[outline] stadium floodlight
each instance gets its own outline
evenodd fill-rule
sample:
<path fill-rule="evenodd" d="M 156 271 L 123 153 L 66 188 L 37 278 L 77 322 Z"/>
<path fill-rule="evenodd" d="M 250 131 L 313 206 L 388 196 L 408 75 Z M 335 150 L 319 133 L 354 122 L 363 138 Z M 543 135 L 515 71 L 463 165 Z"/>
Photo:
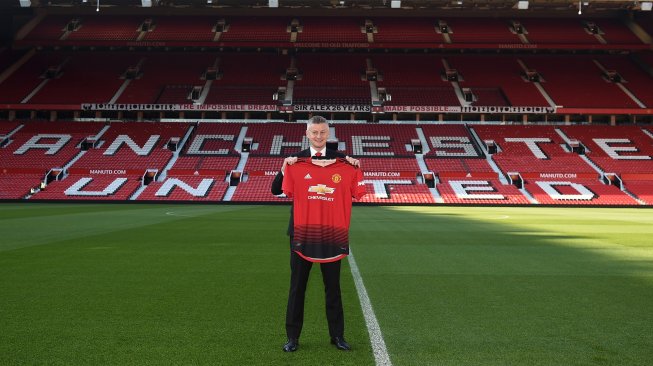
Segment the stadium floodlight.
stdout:
<path fill-rule="evenodd" d="M 30 7 L 31 5 L 31 0 L 19 0 L 20 6 L 23 7 Z"/>
<path fill-rule="evenodd" d="M 578 7 L 578 14 L 581 15 L 582 13 L 582 2 L 579 0 Z"/>
<path fill-rule="evenodd" d="M 399 0 L 392 0 L 391 3 L 391 8 L 401 8 L 401 1 Z"/>
<path fill-rule="evenodd" d="M 141 0 L 142 7 L 152 7 L 152 0 Z"/>
<path fill-rule="evenodd" d="M 651 11 L 653 8 L 653 2 L 647 1 L 645 1 L 640 3 L 640 9 L 643 11 Z"/>
<path fill-rule="evenodd" d="M 271 8 L 278 8 L 279 4 L 279 1 L 277 0 L 269 0 L 268 2 L 268 6 Z"/>
<path fill-rule="evenodd" d="M 517 2 L 517 9 L 523 10 L 527 10 L 529 6 L 529 1 L 527 0 L 521 0 Z"/>

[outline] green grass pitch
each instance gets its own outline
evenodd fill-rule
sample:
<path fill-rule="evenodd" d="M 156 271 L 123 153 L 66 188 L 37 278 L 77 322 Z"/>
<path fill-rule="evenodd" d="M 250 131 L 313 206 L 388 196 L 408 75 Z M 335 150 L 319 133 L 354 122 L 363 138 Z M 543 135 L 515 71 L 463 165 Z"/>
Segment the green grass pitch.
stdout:
<path fill-rule="evenodd" d="M 319 268 L 313 270 L 307 298 L 305 326 L 297 353 L 285 354 L 280 350 L 285 340 L 284 318 L 289 280 L 288 240 L 285 235 L 289 206 L 102 204 L 4 204 L 0 204 L 0 365 L 375 365 L 373 353 L 348 261 L 344 261 L 342 282 L 347 338 L 354 350 L 342 353 L 329 344 Z M 394 365 L 653 365 L 653 210 L 610 208 L 468 207 L 361 207 L 353 208 L 351 246 Z"/>

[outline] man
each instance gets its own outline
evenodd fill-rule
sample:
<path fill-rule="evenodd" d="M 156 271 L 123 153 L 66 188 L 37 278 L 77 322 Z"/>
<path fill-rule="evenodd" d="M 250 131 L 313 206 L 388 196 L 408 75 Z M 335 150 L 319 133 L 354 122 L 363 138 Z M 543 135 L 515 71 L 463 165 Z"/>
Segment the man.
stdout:
<path fill-rule="evenodd" d="M 290 264 L 291 270 L 291 279 L 286 316 L 286 324 L 287 342 L 283 347 L 284 352 L 293 352 L 297 350 L 303 323 L 305 291 L 313 262 L 303 258 L 293 249 L 294 233 L 293 209 L 291 213 L 288 232 L 290 238 L 291 252 Z M 308 120 L 306 133 L 310 147 L 285 159 L 280 171 L 275 178 L 271 187 L 272 193 L 276 195 L 283 193 L 284 179 L 284 173 L 287 167 L 296 163 L 299 158 L 324 157 L 328 159 L 339 158 L 344 158 L 353 166 L 360 166 L 359 161 L 333 150 L 326 149 L 326 143 L 329 136 L 329 125 L 326 119 L 320 116 L 314 116 Z M 325 262 L 320 264 L 325 290 L 326 311 L 331 341 L 339 350 L 350 350 L 350 345 L 344 340 L 344 318 L 340 287 L 340 273 L 341 263 L 339 259 L 331 262 Z"/>

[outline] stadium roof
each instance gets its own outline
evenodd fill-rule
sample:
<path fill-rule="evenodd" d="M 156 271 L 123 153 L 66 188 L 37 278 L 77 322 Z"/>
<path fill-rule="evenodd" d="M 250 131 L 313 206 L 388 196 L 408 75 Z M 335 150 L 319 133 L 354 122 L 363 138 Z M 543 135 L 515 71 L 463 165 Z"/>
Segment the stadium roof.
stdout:
<path fill-rule="evenodd" d="M 0 7 L 57 7 L 96 6 L 99 1 L 101 6 L 139 7 L 200 7 L 223 8 L 266 8 L 271 7 L 288 8 L 325 9 L 329 8 L 354 9 L 373 9 L 394 8 L 398 11 L 407 10 L 487 10 L 491 11 L 519 9 L 523 11 L 554 10 L 578 10 L 579 6 L 584 11 L 646 10 L 650 10 L 651 1 L 633 0 L 480 0 L 403 0 L 399 1 L 383 0 L 236 0 L 0 0 Z"/>

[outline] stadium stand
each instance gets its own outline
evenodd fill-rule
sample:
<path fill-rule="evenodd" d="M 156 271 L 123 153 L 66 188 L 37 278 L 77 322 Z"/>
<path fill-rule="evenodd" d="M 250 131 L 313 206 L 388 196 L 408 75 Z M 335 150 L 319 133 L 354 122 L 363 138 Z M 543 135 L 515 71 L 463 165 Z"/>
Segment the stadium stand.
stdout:
<path fill-rule="evenodd" d="M 476 144 L 474 140 L 466 126 L 459 124 L 424 124 L 420 126 L 428 143 L 429 151 L 424 157 L 455 158 L 453 157 L 468 158 L 476 158 L 481 157 L 480 149 Z"/>
<path fill-rule="evenodd" d="M 35 28 L 31 30 L 27 36 L 27 39 L 32 40 L 37 40 L 54 41 L 59 40 L 63 37 L 67 30 L 67 24 L 71 22 L 74 19 L 80 19 L 70 15 L 51 15 L 47 16 L 38 23 Z"/>
<path fill-rule="evenodd" d="M 214 81 L 204 103 L 211 104 L 271 104 L 275 103 L 272 98 L 279 86 L 285 86 L 286 81 L 281 79 L 285 77 L 286 69 L 291 65 L 288 56 L 273 54 L 255 54 L 251 53 L 237 54 L 224 54 L 219 56 L 218 64 L 219 80 Z"/>
<path fill-rule="evenodd" d="M 132 123 L 112 123 L 109 128 L 101 137 L 97 148 L 89 149 L 85 154 L 71 166 L 76 169 L 98 170 L 107 169 L 136 170 L 144 173 L 146 169 L 156 169 L 161 171 L 172 157 L 173 152 L 167 149 L 167 143 L 172 138 L 180 138 L 184 136 L 188 128 L 188 124 L 178 123 L 157 123 L 143 122 L 138 124 L 137 130 Z"/>
<path fill-rule="evenodd" d="M 116 57 L 116 52 L 75 52 L 68 55 L 66 59 L 62 62 L 59 74 L 51 79 L 30 98 L 29 103 L 58 104 L 77 104 L 81 102 L 90 103 L 108 103 L 124 81 L 121 76 L 134 60 L 130 58 L 128 54 L 119 54 L 124 57 Z M 90 89 L 88 85 L 95 85 Z"/>
<path fill-rule="evenodd" d="M 442 37 L 435 31 L 437 23 L 433 18 L 415 18 L 409 19 L 380 17 L 382 18 L 373 18 L 373 23 L 377 29 L 377 33 L 373 33 L 374 42 L 379 43 L 403 42 L 426 43 L 443 43 Z"/>
<path fill-rule="evenodd" d="M 124 174 L 107 176 L 90 176 L 83 174 L 70 174 L 64 180 L 51 182 L 47 187 L 30 198 L 34 200 L 82 200 L 123 201 L 128 200 L 142 184 L 141 176 Z"/>
<path fill-rule="evenodd" d="M 293 101 L 298 104 L 362 104 L 369 105 L 371 97 L 369 83 L 362 80 L 366 67 L 365 55 L 304 54 L 299 54 L 297 58 L 297 66 L 300 70 L 301 78 L 295 83 Z"/>
<path fill-rule="evenodd" d="M 210 201 L 217 202 L 222 200 L 228 187 L 228 182 L 226 182 L 224 176 L 174 175 L 176 176 L 169 176 L 162 182 L 151 182 L 144 191 L 139 195 L 137 200 L 157 201 L 161 200 L 170 201 Z"/>
<path fill-rule="evenodd" d="M 358 202 L 369 203 L 398 204 L 432 204 L 436 202 L 426 185 L 418 183 L 415 179 L 398 178 L 376 179 L 368 179 L 365 179 L 367 194 Z"/>
<path fill-rule="evenodd" d="M 540 204 L 592 205 L 638 205 L 637 201 L 623 192 L 617 187 L 613 185 L 605 185 L 597 180 L 583 179 L 575 179 L 574 181 L 564 180 L 550 180 L 548 179 L 535 182 L 526 180 L 524 186 Z"/>
<path fill-rule="evenodd" d="M 242 45 L 270 42 L 277 43 L 329 43 L 335 48 L 342 47 L 336 44 L 377 43 L 384 45 L 413 43 L 492 44 L 519 44 L 525 42 L 519 37 L 522 33 L 529 44 L 552 44 L 624 44 L 639 45 L 643 42 L 619 19 L 593 18 L 529 18 L 422 17 L 414 18 L 367 17 L 279 16 L 275 17 L 215 16 L 121 16 L 113 15 L 103 16 L 83 14 L 79 15 L 47 15 L 25 38 L 30 41 L 93 41 L 97 42 L 123 40 L 128 41 L 172 41 L 192 43 L 199 42 L 233 42 Z M 523 31 L 519 33 L 513 28 L 516 22 Z M 646 21 L 641 21 L 642 27 L 650 32 Z"/>
<path fill-rule="evenodd" d="M 8 48 L 4 47 L 0 47 L 0 73 L 12 65 L 23 56 L 26 52 L 23 50 L 15 50 Z"/>
<path fill-rule="evenodd" d="M 639 126 L 563 126 L 560 128 L 568 138 L 579 140 L 586 147 L 586 156 L 603 171 L 609 173 L 636 173 L 653 174 L 653 139 L 644 133 Z"/>
<path fill-rule="evenodd" d="M 262 41 L 275 42 L 290 42 L 290 33 L 286 31 L 292 19 L 284 17 L 230 17 L 225 20 L 227 20 L 228 27 L 227 31 L 223 32 L 220 41 L 227 42 L 258 42 Z"/>
<path fill-rule="evenodd" d="M 253 144 L 250 155 L 259 156 L 286 156 L 300 151 L 308 147 L 308 141 L 305 135 L 306 125 L 301 123 L 294 124 L 280 123 L 269 123 L 267 124 L 253 124 L 248 127 L 246 137 L 252 138 Z"/>
<path fill-rule="evenodd" d="M 421 105 L 430 106 L 435 105 L 458 106 L 460 103 L 451 84 L 446 79 L 444 65 L 440 56 L 430 55 L 415 55 L 411 54 L 403 55 L 389 54 L 384 56 L 374 55 L 370 56 L 372 67 L 379 72 L 378 86 L 387 88 L 388 93 L 392 95 L 392 100 L 385 103 L 387 105 Z"/>
<path fill-rule="evenodd" d="M 558 44 L 562 43 L 571 44 L 598 44 L 599 42 L 593 35 L 585 31 L 583 24 L 581 19 L 549 19 L 525 18 L 520 20 L 522 25 L 528 32 L 527 36 L 530 43 L 537 44 Z"/>
<path fill-rule="evenodd" d="M 451 28 L 450 35 L 453 43 L 500 43 L 504 44 L 511 43 L 520 43 L 519 39 L 514 34 L 510 32 L 509 23 L 504 19 L 492 19 L 486 18 L 481 20 L 472 18 L 446 18 L 447 25 Z"/>
<path fill-rule="evenodd" d="M 19 199 L 31 195 L 31 199 L 137 200 L 222 200 L 229 186 L 226 177 L 238 164 L 240 156 L 235 140 L 242 132 L 256 142 L 243 171 L 243 178 L 235 188 L 231 201 L 285 202 L 269 194 L 269 186 L 285 156 L 302 148 L 304 123 L 257 123 L 246 125 L 234 123 L 203 123 L 196 127 L 170 169 L 164 169 L 174 154 L 165 147 L 172 137 L 185 137 L 189 125 L 177 123 L 140 123 L 138 133 L 127 123 L 113 123 L 104 131 L 105 125 L 97 123 L 74 123 L 30 122 L 13 134 L 10 143 L 2 148 L 4 173 L 0 176 L 0 194 L 3 199 Z M 500 150 L 491 156 L 503 173 L 517 172 L 523 175 L 525 191 L 539 204 L 602 205 L 621 205 L 650 204 L 650 178 L 653 174 L 649 159 L 619 159 L 609 155 L 650 157 L 653 153 L 649 137 L 639 127 L 577 126 L 521 126 L 473 125 L 472 129 L 482 141 L 493 139 Z M 418 127 L 428 141 L 430 150 L 425 156 L 426 167 L 437 174 L 437 190 L 446 204 L 529 204 L 528 198 L 514 186 L 501 182 L 464 125 L 423 124 L 386 125 L 371 132 L 369 125 L 339 123 L 334 125 L 334 133 L 344 145 L 344 153 L 355 156 L 357 136 L 366 136 L 374 147 L 363 146 L 361 155 L 366 183 L 371 195 L 360 202 L 383 203 L 436 203 L 435 197 L 421 178 L 419 165 L 406 142 L 416 139 Z M 565 142 L 577 138 L 587 150 L 586 155 L 604 171 L 620 174 L 629 195 L 615 186 L 599 181 L 600 174 L 575 153 L 567 151 Z M 48 169 L 63 166 L 77 157 L 65 174 L 38 191 Z M 63 145 L 51 160 L 43 159 L 45 148 L 58 145 L 59 137 L 48 137 L 55 132 L 71 137 L 75 141 Z M 79 143 L 102 132 L 95 147 L 81 154 Z M 23 146 L 32 146 L 26 153 L 34 155 L 23 163 L 12 153 Z M 5 121 L 0 131 L 13 132 L 21 124 Z M 150 185 L 143 180 L 148 169 L 154 169 Z M 388 137 L 378 145 L 378 137 Z M 270 135 L 270 129 L 279 134 Z"/>
<path fill-rule="evenodd" d="M 244 168 L 246 179 L 239 183 L 231 200 L 236 201 L 290 202 L 290 199 L 283 197 L 276 197 L 271 194 L 271 185 L 273 180 L 283 163 L 284 156 L 278 156 L 274 157 L 266 156 L 253 156 L 249 158 Z"/>
<path fill-rule="evenodd" d="M 576 154 L 564 148 L 565 142 L 557 132 L 555 126 L 474 126 L 473 128 L 478 134 L 482 141 L 491 140 L 496 142 L 500 149 L 498 153 L 493 155 L 492 158 L 504 173 L 512 172 L 527 173 L 569 173 L 573 174 L 582 173 L 594 174 L 596 172 Z"/>
<path fill-rule="evenodd" d="M 297 42 L 327 42 L 331 43 L 338 42 L 367 42 L 366 36 L 361 30 L 364 24 L 364 20 L 354 17 L 303 17 L 299 19 L 303 27 L 303 31 L 299 33 Z"/>
<path fill-rule="evenodd" d="M 213 41 L 215 36 L 214 27 L 217 22 L 218 17 L 195 17 L 173 16 L 163 16 L 153 18 L 154 25 L 154 29 L 146 33 L 143 40 L 148 41 L 182 41 L 186 42 L 209 41 Z"/>
<path fill-rule="evenodd" d="M 257 176 L 249 175 L 248 180 L 239 183 L 237 188 L 231 200 L 235 202 L 291 202 L 291 199 L 283 197 L 277 197 L 272 195 L 270 189 L 274 176 Z"/>
<path fill-rule="evenodd" d="M 644 180 L 642 181 L 630 180 L 625 183 L 625 187 L 627 191 L 628 191 L 644 202 L 645 204 L 652 205 L 653 203 L 653 180 Z"/>
<path fill-rule="evenodd" d="M 308 147 L 304 124 L 259 121 L 302 120 L 317 112 L 337 121 L 330 128 L 341 152 L 361 159 L 369 193 L 363 203 L 624 205 L 651 204 L 653 173 L 653 129 L 634 124 L 650 118 L 653 101 L 653 53 L 647 50 L 647 36 L 630 23 L 633 19 L 651 34 L 651 27 L 642 17 L 626 18 L 588 15 L 556 18 L 529 15 L 481 17 L 429 15 L 389 17 L 380 13 L 339 17 L 299 11 L 298 15 L 244 16 L 233 10 L 197 15 L 173 15 L 163 10 L 148 14 L 41 12 L 17 35 L 12 48 L 0 48 L 0 120 L 0 136 L 15 133 L 0 144 L 0 199 L 63 199 L 288 202 L 270 194 L 270 183 L 286 156 Z M 108 111 L 78 108 L 83 102 L 130 107 Z M 629 121 L 630 126 L 568 125 L 577 122 L 591 122 L 596 113 L 599 123 L 619 124 Z M 566 125 L 525 124 L 543 117 Z M 132 119 L 151 121 L 169 117 L 171 122 L 116 123 Z M 489 141 L 498 149 L 487 156 L 482 145 Z M 392 120 L 396 123 L 361 124 L 360 120 Z M 46 117 L 53 122 L 15 122 Z M 60 122 L 66 118 L 103 122 Z M 433 171 L 435 187 L 423 177 Z M 509 185 L 504 178 L 513 181 L 512 172 L 522 180 Z M 545 117 L 529 109 L 547 108 Z M 400 108 L 409 106 L 412 114 L 402 114 Z M 202 119 L 217 119 L 221 123 L 203 123 Z"/>
<path fill-rule="evenodd" d="M 568 107 L 603 108 L 640 108 L 635 102 L 615 84 L 602 78 L 602 71 L 593 61 L 593 56 L 577 55 L 548 55 L 544 56 L 523 56 L 522 59 L 529 69 L 535 69 L 544 79 L 543 86 L 557 105 Z"/>
<path fill-rule="evenodd" d="M 21 126 L 21 123 L 17 121 L 0 121 L 0 135 L 7 135 L 14 131 L 17 127 Z"/>
<path fill-rule="evenodd" d="M 10 75 L 5 80 L 0 83 L 0 102 L 9 103 L 20 103 L 32 93 L 37 86 L 43 82 L 48 75 L 56 76 L 60 65 L 66 58 L 69 54 L 61 52 L 53 52 L 46 51 L 34 53 L 24 65 Z"/>
<path fill-rule="evenodd" d="M 604 67 L 607 72 L 605 76 L 607 78 L 611 77 L 620 80 L 621 84 L 630 91 L 648 108 L 653 107 L 653 89 L 649 86 L 653 84 L 653 76 L 640 67 L 629 56 L 617 55 L 598 55 L 595 59 Z"/>
<path fill-rule="evenodd" d="M 369 157 L 361 157 L 366 165 L 363 168 L 366 177 L 370 177 L 375 173 L 383 173 L 380 175 L 391 176 L 400 173 L 407 173 L 415 176 L 421 171 L 417 162 L 414 158 L 405 158 L 397 157 L 389 158 L 375 157 L 373 156 Z"/>
<path fill-rule="evenodd" d="M 442 179 L 437 187 L 445 203 L 466 204 L 530 204 L 526 198 L 515 186 L 502 184 L 496 179 L 460 178 L 453 178 L 449 179 Z"/>
<path fill-rule="evenodd" d="M 347 124 L 339 124 L 335 126 L 335 136 L 332 134 L 331 138 L 337 138 L 339 142 L 344 143 L 345 148 L 342 152 L 352 156 L 363 157 L 395 157 L 410 156 L 414 155 L 411 145 L 411 141 L 418 138 L 414 125 L 385 125 L 374 128 L 365 125 Z"/>
<path fill-rule="evenodd" d="M 11 135 L 9 143 L 0 148 L 0 168 L 23 169 L 31 169 L 42 177 L 52 168 L 62 168 L 74 158 L 80 151 L 79 144 L 89 136 L 94 136 L 102 129 L 103 124 L 94 122 L 90 123 L 33 121 L 21 123 L 23 127 Z"/>
<path fill-rule="evenodd" d="M 133 65 L 132 74 L 129 78 L 130 82 L 117 99 L 116 103 L 157 103 L 166 87 L 182 85 L 193 86 L 201 86 L 206 82 L 201 78 L 207 68 L 215 63 L 216 55 L 209 53 L 196 53 L 192 54 L 186 53 L 175 53 L 171 52 L 159 57 L 155 54 L 141 54 Z M 186 103 L 190 102 L 187 98 Z"/>
<path fill-rule="evenodd" d="M 499 106 L 503 105 L 520 106 L 548 106 L 547 101 L 535 86 L 525 76 L 525 71 L 519 63 L 519 58 L 511 55 L 467 55 L 459 56 L 447 56 L 450 67 L 457 70 L 463 79 L 459 82 L 461 87 L 471 88 L 472 93 L 479 98 L 473 105 L 490 105 Z M 484 88 L 491 88 L 495 93 L 486 94 Z"/>
<path fill-rule="evenodd" d="M 589 23 L 593 23 L 597 26 L 602 36 L 608 44 L 642 44 L 642 40 L 637 37 L 621 20 L 615 19 L 603 19 L 605 18 L 594 19 L 590 18 L 585 20 L 585 24 Z"/>
<path fill-rule="evenodd" d="M 204 170 L 220 170 L 226 172 L 236 168 L 240 158 L 239 153 L 236 149 L 236 141 L 241 131 L 242 126 L 235 123 L 201 123 L 194 130 L 188 141 L 184 147 L 183 152 L 177 159 L 171 169 L 178 170 L 189 170 L 193 171 Z"/>
<path fill-rule="evenodd" d="M 141 16 L 132 16 L 106 17 L 99 15 L 89 15 L 81 18 L 81 25 L 77 30 L 73 31 L 68 35 L 67 40 L 95 41 L 110 41 L 114 40 L 133 41 L 138 38 L 140 31 L 139 27 L 147 17 Z"/>

